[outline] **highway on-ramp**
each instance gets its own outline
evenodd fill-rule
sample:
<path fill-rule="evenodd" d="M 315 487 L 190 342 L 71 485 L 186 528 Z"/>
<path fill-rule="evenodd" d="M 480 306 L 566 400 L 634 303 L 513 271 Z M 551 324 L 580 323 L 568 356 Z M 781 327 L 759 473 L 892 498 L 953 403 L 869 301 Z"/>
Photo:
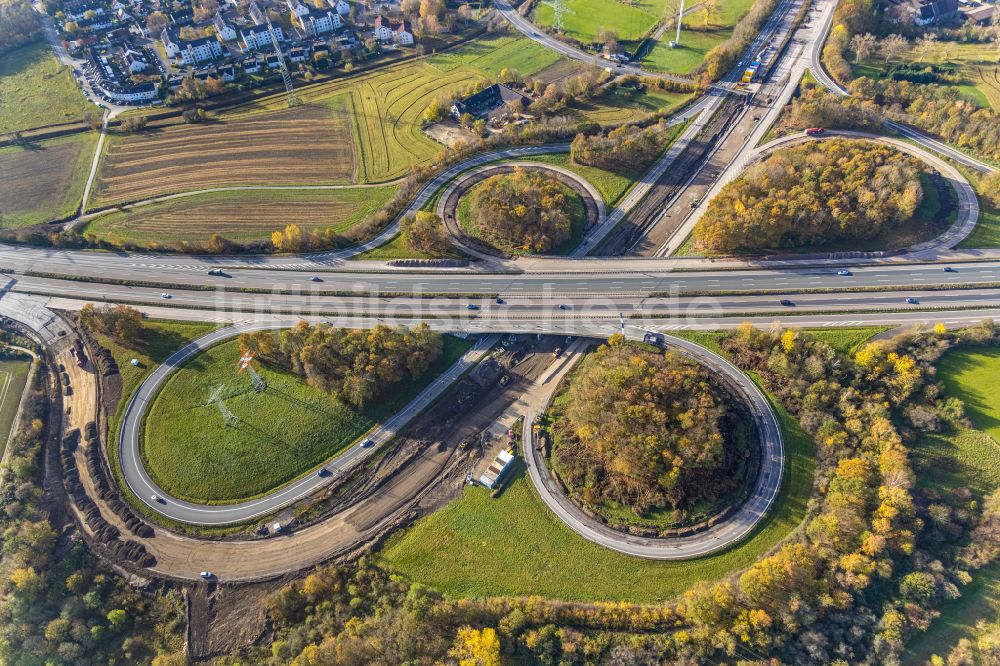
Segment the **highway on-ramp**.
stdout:
<path fill-rule="evenodd" d="M 138 388 L 123 414 L 119 442 L 119 463 L 126 485 L 139 500 L 161 515 L 180 522 L 208 526 L 216 526 L 249 521 L 272 513 L 330 484 L 340 475 L 346 473 L 374 453 L 380 445 L 392 440 L 400 430 L 445 391 L 450 384 L 477 362 L 496 342 L 497 336 L 484 336 L 458 360 L 389 420 L 365 435 L 373 444 L 368 448 L 356 443 L 326 463 L 325 467 L 331 474 L 321 476 L 315 470 L 263 497 L 233 504 L 215 505 L 202 505 L 173 498 L 155 483 L 144 468 L 140 451 L 144 414 L 168 379 L 188 360 L 210 347 L 242 333 L 266 329 L 290 328 L 297 320 L 277 322 L 251 322 L 218 329 L 187 344 L 154 369 Z"/>

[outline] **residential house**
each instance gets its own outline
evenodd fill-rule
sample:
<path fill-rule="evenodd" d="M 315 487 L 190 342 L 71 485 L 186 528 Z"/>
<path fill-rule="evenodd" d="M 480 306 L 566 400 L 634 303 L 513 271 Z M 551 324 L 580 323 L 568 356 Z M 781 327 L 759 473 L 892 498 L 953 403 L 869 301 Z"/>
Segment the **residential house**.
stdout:
<path fill-rule="evenodd" d="M 296 63 L 304 62 L 308 56 L 307 50 L 301 47 L 292 47 L 288 53 L 289 62 Z"/>
<path fill-rule="evenodd" d="M 281 62 L 281 58 L 276 53 L 272 53 L 265 56 L 265 65 L 270 69 L 274 69 L 280 67 Z"/>
<path fill-rule="evenodd" d="M 494 84 L 481 91 L 454 103 L 451 109 L 452 115 L 456 118 L 468 113 L 477 118 L 492 117 L 498 111 L 507 105 L 519 102 L 525 107 L 531 104 L 531 99 L 525 95 L 502 84 Z"/>
<path fill-rule="evenodd" d="M 255 25 L 241 30 L 241 37 L 245 51 L 258 50 L 272 50 L 273 48 L 269 31 L 267 25 Z M 280 25 L 273 25 L 276 39 L 279 43 L 285 41 L 285 37 Z"/>
<path fill-rule="evenodd" d="M 963 8 L 960 13 L 968 20 L 979 26 L 988 26 L 992 24 L 994 15 L 997 10 L 997 6 L 993 5 L 982 5 L 972 8 Z"/>
<path fill-rule="evenodd" d="M 135 74 L 143 72 L 150 68 L 150 63 L 146 60 L 146 55 L 127 46 L 122 48 L 121 55 L 122 61 L 128 68 L 131 73 Z"/>
<path fill-rule="evenodd" d="M 156 100 L 159 96 L 158 83 L 148 82 L 133 85 L 130 81 L 123 81 L 104 56 L 98 53 L 96 49 L 90 48 L 86 67 L 89 71 L 92 84 L 98 94 L 111 101 L 118 103 L 135 103 Z"/>
<path fill-rule="evenodd" d="M 259 58 L 255 56 L 253 56 L 242 59 L 241 66 L 244 72 L 248 74 L 254 74 L 259 72 L 261 68 L 261 63 Z"/>
<path fill-rule="evenodd" d="M 344 16 L 349 15 L 351 7 L 349 3 L 344 0 L 327 0 L 330 7 L 336 11 L 339 15 Z"/>
<path fill-rule="evenodd" d="M 287 5 L 293 17 L 293 21 L 297 18 L 307 15 L 310 11 L 310 8 L 304 3 L 299 0 L 287 0 Z"/>
<path fill-rule="evenodd" d="M 414 40 L 411 27 L 410 22 L 405 20 L 396 22 L 383 15 L 379 15 L 375 20 L 375 24 L 374 34 L 377 41 L 381 43 L 391 42 L 396 44 L 407 45 L 413 44 Z"/>
<path fill-rule="evenodd" d="M 219 67 L 217 72 L 224 82 L 231 82 L 235 81 L 236 77 L 236 73 L 235 66 L 231 64 L 227 64 Z"/>
<path fill-rule="evenodd" d="M 213 24 L 221 41 L 232 41 L 237 39 L 238 34 L 232 26 L 226 22 L 220 11 L 213 18 Z"/>
<path fill-rule="evenodd" d="M 302 15 L 295 15 L 298 20 L 299 25 L 306 34 L 312 36 L 329 33 L 339 28 L 343 25 L 340 15 L 331 10 L 326 10 L 308 9 L 306 13 Z"/>

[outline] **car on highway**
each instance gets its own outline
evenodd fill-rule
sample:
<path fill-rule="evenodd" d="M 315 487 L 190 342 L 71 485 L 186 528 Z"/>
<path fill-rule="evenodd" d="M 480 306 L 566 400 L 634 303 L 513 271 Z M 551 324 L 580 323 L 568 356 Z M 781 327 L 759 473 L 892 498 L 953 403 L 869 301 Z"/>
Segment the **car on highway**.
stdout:
<path fill-rule="evenodd" d="M 499 297 L 498 296 L 495 300 L 496 305 L 497 304 L 501 304 L 501 305 L 505 303 L 505 301 L 503 298 Z"/>
<path fill-rule="evenodd" d="M 171 294 L 167 293 L 161 293 L 161 298 L 164 299 L 170 299 L 172 298 Z"/>
<path fill-rule="evenodd" d="M 314 276 L 309 279 L 313 282 L 321 282 L 324 280 L 318 276 Z"/>
<path fill-rule="evenodd" d="M 368 448 L 373 447 L 374 443 L 371 439 L 367 438 L 360 443 L 360 447 L 363 448 Z"/>
<path fill-rule="evenodd" d="M 953 268 L 949 266 L 945 266 L 943 270 L 947 273 L 951 273 L 958 272 Z"/>
<path fill-rule="evenodd" d="M 151 494 L 151 500 L 155 503 L 161 504 L 165 503 L 163 499 L 159 496 L 157 494 L 153 494 L 152 496 Z"/>
<path fill-rule="evenodd" d="M 199 576 L 203 579 L 207 580 L 211 580 L 215 577 L 213 573 L 209 571 L 200 571 Z"/>
<path fill-rule="evenodd" d="M 479 310 L 479 306 L 475 304 L 467 304 L 466 309 L 472 311 Z"/>
<path fill-rule="evenodd" d="M 914 304 L 919 304 L 919 300 L 917 298 L 913 297 L 909 297 L 905 299 L 905 303 L 916 305 Z"/>
<path fill-rule="evenodd" d="M 808 136 L 820 136 L 825 133 L 825 129 L 820 127 L 813 127 L 805 130 L 805 134 Z"/>
<path fill-rule="evenodd" d="M 317 471 L 317 476 L 321 478 L 325 478 L 330 476 L 333 474 L 326 467 L 322 467 Z"/>
<path fill-rule="evenodd" d="M 851 276 L 852 272 L 850 270 L 844 269 L 840 269 L 837 274 L 840 276 Z"/>
<path fill-rule="evenodd" d="M 210 269 L 208 272 L 209 275 L 216 276 L 223 276 L 226 274 L 220 269 Z"/>
<path fill-rule="evenodd" d="M 794 302 L 788 299 L 783 299 L 780 301 L 780 305 L 788 307 L 791 307 L 795 305 Z"/>
<path fill-rule="evenodd" d="M 570 305 L 566 304 L 559 304 L 559 306 L 558 306 L 560 310 L 569 310 L 571 309 Z"/>

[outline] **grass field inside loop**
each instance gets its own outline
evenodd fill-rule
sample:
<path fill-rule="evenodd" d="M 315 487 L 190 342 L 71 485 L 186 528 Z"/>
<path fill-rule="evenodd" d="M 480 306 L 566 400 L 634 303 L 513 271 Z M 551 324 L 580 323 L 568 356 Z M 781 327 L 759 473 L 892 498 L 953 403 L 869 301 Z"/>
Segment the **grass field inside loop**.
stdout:
<path fill-rule="evenodd" d="M 281 369 L 260 365 L 257 370 L 267 383 L 267 389 L 261 394 L 253 392 L 248 374 L 236 372 L 240 345 L 234 339 L 215 346 L 193 357 L 169 378 L 152 401 L 144 420 L 140 450 L 147 472 L 162 489 L 174 497 L 199 503 L 220 504 L 231 503 L 259 496 L 296 479 L 342 451 L 380 421 L 396 412 L 463 354 L 471 343 L 446 335 L 443 356 L 416 382 L 402 382 L 388 398 L 359 410 L 309 385 L 302 378 Z M 227 428 L 219 408 L 210 399 L 217 386 L 222 386 L 222 401 L 238 420 L 235 427 Z"/>

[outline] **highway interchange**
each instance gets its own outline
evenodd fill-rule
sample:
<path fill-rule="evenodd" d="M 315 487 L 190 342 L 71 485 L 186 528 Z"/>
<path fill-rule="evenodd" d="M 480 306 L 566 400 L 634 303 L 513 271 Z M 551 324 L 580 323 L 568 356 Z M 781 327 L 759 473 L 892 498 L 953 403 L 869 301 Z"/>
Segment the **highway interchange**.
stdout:
<path fill-rule="evenodd" d="M 145 405 L 175 366 L 205 346 L 245 329 L 286 327 L 299 315 L 340 325 L 426 321 L 438 329 L 470 333 L 541 332 L 604 337 L 617 329 L 618 316 L 625 316 L 628 337 L 641 338 L 647 330 L 730 328 L 747 319 L 762 326 L 775 320 L 794 327 L 942 322 L 955 327 L 1000 314 L 1000 252 L 952 249 L 978 219 L 978 208 L 960 191 L 960 218 L 945 240 L 912 251 L 883 256 L 863 253 L 735 259 L 601 257 L 535 258 L 482 262 L 463 268 L 401 268 L 380 262 L 351 260 L 352 255 L 387 242 L 398 232 L 398 222 L 361 247 L 302 256 L 218 257 L 86 252 L 0 246 L 0 264 L 8 278 L 0 304 L 0 312 L 38 328 L 46 308 L 77 308 L 87 301 L 132 302 L 154 316 L 234 323 L 181 350 L 153 373 L 128 407 L 121 440 L 123 471 L 135 495 L 169 518 L 203 524 L 222 524 L 258 517 L 316 490 L 325 481 L 314 474 L 259 500 L 225 507 L 200 507 L 165 497 L 145 473 L 131 446 L 137 441 L 136 425 Z M 734 518 L 689 541 L 663 544 L 605 534 L 546 489 L 538 459 L 529 464 L 529 474 L 549 506 L 577 533 L 609 547 L 641 557 L 694 557 L 739 540 L 766 512 L 780 487 L 782 464 L 780 431 L 770 432 L 774 416 L 752 381 L 695 345 L 672 341 L 739 384 L 762 424 L 766 466 L 751 498 Z M 817 58 L 832 18 L 833 2 L 819 1 L 813 10 L 817 25 L 802 28 L 774 71 L 782 88 L 760 126 L 770 125 L 807 67 L 831 91 L 846 93 L 822 71 Z M 712 90 L 672 120 L 693 120 L 676 144 L 582 245 L 587 251 L 639 201 L 724 97 Z M 448 181 L 492 161 L 567 150 L 564 145 L 509 149 L 477 156 L 446 169 L 422 189 L 407 212 L 418 210 Z M 377 444 L 386 441 L 484 352 L 495 338 L 488 336 L 403 411 L 373 435 Z M 748 53 L 789 31 L 799 1 L 783 0 Z M 981 171 L 993 168 L 910 129 L 889 126 L 923 148 Z M 540 32 L 500 1 L 496 6 L 522 33 L 572 58 L 594 60 Z M 734 177 L 760 154 L 750 139 L 717 184 Z M 370 453 L 355 446 L 330 464 L 332 470 L 346 470 Z M 222 269 L 225 275 L 207 275 L 208 269 Z M 647 74 L 626 66 L 625 72 Z"/>

